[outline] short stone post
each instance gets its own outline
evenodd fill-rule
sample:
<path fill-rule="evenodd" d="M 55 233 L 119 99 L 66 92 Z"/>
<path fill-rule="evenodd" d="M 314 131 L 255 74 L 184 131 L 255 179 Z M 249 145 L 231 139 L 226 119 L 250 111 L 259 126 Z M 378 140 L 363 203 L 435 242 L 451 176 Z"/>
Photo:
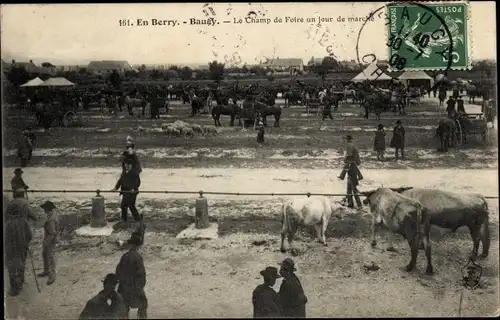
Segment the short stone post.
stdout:
<path fill-rule="evenodd" d="M 203 191 L 199 191 L 200 197 L 196 199 L 195 206 L 195 227 L 198 229 L 204 229 L 209 227 L 210 223 L 209 224 L 208 209 L 208 203 L 207 199 L 203 196 Z"/>
<path fill-rule="evenodd" d="M 104 197 L 100 195 L 100 190 L 95 191 L 97 192 L 96 196 L 92 198 L 92 212 L 91 227 L 94 228 L 104 227 L 107 225 L 105 213 L 105 199 Z"/>

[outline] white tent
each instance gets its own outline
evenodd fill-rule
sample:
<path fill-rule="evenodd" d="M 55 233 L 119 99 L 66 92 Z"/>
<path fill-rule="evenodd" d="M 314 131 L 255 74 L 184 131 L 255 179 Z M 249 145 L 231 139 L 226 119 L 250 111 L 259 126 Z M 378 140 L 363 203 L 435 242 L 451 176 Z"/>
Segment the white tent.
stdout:
<path fill-rule="evenodd" d="M 397 78 L 407 85 L 409 81 L 414 80 L 426 80 L 430 82 L 430 87 L 432 87 L 434 82 L 434 79 L 428 75 L 423 71 L 406 71 Z"/>
<path fill-rule="evenodd" d="M 43 83 L 43 79 L 42 81 L 41 79 L 37 77 L 33 79 L 25 83 L 26 84 L 21 85 L 21 87 L 33 87 L 38 86 Z"/>
<path fill-rule="evenodd" d="M 56 77 L 54 78 L 50 78 L 39 85 L 42 86 L 54 86 L 59 87 L 70 86 L 74 86 L 75 84 L 66 79 L 62 77 Z"/>
<path fill-rule="evenodd" d="M 392 78 L 385 73 L 375 72 L 378 68 L 378 67 L 375 61 L 371 64 L 364 70 L 351 80 L 354 82 L 359 82 L 367 80 L 372 81 L 378 81 L 391 80 Z"/>

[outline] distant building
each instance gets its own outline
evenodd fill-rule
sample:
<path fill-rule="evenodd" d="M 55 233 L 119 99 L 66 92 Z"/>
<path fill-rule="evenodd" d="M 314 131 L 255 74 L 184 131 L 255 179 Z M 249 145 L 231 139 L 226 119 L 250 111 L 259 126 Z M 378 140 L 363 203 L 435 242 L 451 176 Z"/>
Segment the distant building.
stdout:
<path fill-rule="evenodd" d="M 320 58 L 316 58 L 312 57 L 310 61 L 309 61 L 307 65 L 311 67 L 312 66 L 316 66 L 321 65 L 324 59 L 324 57 Z"/>
<path fill-rule="evenodd" d="M 96 74 L 103 74 L 113 72 L 115 69 L 119 73 L 123 74 L 126 71 L 132 71 L 133 69 L 131 65 L 126 61 L 119 61 L 104 60 L 100 61 L 91 61 L 87 67 L 87 71 Z"/>
<path fill-rule="evenodd" d="M 282 59 L 278 58 L 265 62 L 267 63 L 263 63 L 259 66 L 266 68 L 269 68 L 276 72 L 287 72 L 292 73 L 294 70 L 299 71 L 303 71 L 304 69 L 303 60 L 299 58 L 290 58 Z"/>
<path fill-rule="evenodd" d="M 46 67 L 38 66 L 31 60 L 28 62 L 18 62 L 14 60 L 9 64 L 2 60 L 2 69 L 4 72 L 8 72 L 11 68 L 15 67 L 20 68 L 24 68 L 28 73 L 32 74 L 47 75 L 52 76 L 53 74 L 54 76 L 57 71 L 56 67 Z"/>

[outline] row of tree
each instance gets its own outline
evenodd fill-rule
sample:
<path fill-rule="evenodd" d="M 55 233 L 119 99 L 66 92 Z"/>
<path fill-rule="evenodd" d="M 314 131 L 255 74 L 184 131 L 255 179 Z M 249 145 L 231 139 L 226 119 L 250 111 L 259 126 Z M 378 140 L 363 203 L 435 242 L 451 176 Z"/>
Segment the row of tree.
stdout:
<path fill-rule="evenodd" d="M 159 70 L 157 69 L 149 70 L 143 65 L 136 71 L 128 71 L 121 75 L 116 72 L 116 71 L 107 76 L 103 75 L 94 75 L 87 72 L 84 67 L 77 71 L 59 71 L 53 76 L 64 77 L 73 82 L 79 83 L 84 82 L 96 82 L 94 83 L 107 82 L 117 87 L 123 80 L 135 79 L 170 80 L 176 79 L 187 80 L 212 80 L 218 83 L 226 78 L 242 78 L 254 76 L 261 78 L 265 77 L 270 81 L 274 81 L 276 74 L 272 69 L 264 67 L 256 66 L 250 67 L 244 66 L 240 68 L 236 67 L 226 67 L 225 64 L 217 61 L 209 62 L 207 70 L 194 69 L 187 67 L 172 66 L 167 70 Z M 317 75 L 324 81 L 326 77 L 329 73 L 342 72 L 353 72 L 360 71 L 361 67 L 357 70 L 346 69 L 343 65 L 333 58 L 329 57 L 325 57 L 321 64 L 310 66 L 305 66 L 304 71 L 313 73 Z M 15 85 L 18 86 L 37 76 L 44 80 L 50 76 L 43 74 L 29 74 L 24 67 L 12 67 L 6 74 L 7 79 Z M 496 64 L 486 60 L 483 60 L 473 63 L 473 71 L 481 71 L 486 77 L 490 77 L 496 73 Z M 304 72 L 301 70 L 291 70 L 291 76 L 300 76 Z M 41 66 L 48 67 L 54 67 L 48 62 L 44 62 Z"/>

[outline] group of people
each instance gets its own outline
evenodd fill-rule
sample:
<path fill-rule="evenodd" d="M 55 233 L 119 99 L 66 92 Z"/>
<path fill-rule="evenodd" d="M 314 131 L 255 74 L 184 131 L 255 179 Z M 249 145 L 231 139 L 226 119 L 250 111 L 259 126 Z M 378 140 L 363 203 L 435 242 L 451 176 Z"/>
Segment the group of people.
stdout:
<path fill-rule="evenodd" d="M 280 265 L 279 274 L 277 268 L 273 267 L 267 267 L 259 273 L 263 276 L 264 283 L 257 286 L 252 295 L 253 311 L 254 318 L 277 318 L 281 317 L 288 318 L 306 318 L 306 305 L 308 301 L 299 279 L 295 273 L 296 270 L 294 261 L 286 257 Z M 278 293 L 273 288 L 278 278 L 284 278 Z"/>
<path fill-rule="evenodd" d="M 446 103 L 447 104 L 446 111 L 448 115 L 449 119 L 455 117 L 455 115 L 460 114 L 466 114 L 465 108 L 464 106 L 464 102 L 461 96 L 453 97 L 455 96 L 450 96 Z"/>
<path fill-rule="evenodd" d="M 26 196 L 28 188 L 22 177 L 23 172 L 21 168 L 17 168 L 11 181 L 11 185 L 13 192 L 13 200 L 9 202 L 5 208 L 5 255 L 9 278 L 10 286 L 9 295 L 16 296 L 20 294 L 24 285 L 25 267 L 28 254 L 31 254 L 29 247 L 33 234 L 28 220 L 37 221 L 37 217 L 32 211 Z M 56 281 L 55 261 L 54 250 L 59 238 L 60 230 L 58 217 L 54 213 L 55 206 L 53 202 L 49 201 L 45 201 L 40 207 L 44 210 L 46 217 L 42 247 L 43 272 L 37 275 L 39 277 L 48 277 L 47 286 L 52 284 Z"/>

